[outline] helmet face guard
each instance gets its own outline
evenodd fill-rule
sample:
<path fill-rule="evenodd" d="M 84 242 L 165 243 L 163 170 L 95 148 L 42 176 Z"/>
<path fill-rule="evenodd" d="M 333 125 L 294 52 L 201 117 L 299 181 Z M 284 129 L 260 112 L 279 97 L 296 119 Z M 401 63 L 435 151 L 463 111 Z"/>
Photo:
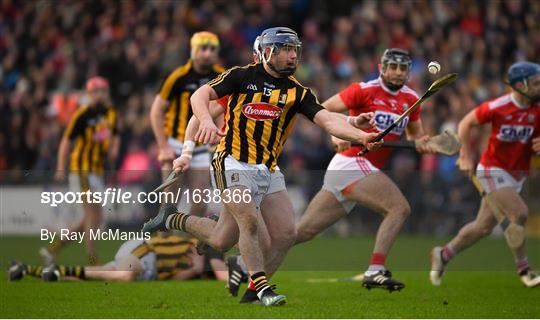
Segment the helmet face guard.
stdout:
<path fill-rule="evenodd" d="M 407 70 L 410 70 L 410 66 L 412 65 L 412 61 L 409 53 L 405 50 L 400 49 L 396 48 L 392 48 L 384 51 L 384 52 L 381 58 L 381 65 L 385 68 L 391 64 L 395 64 L 399 66 L 407 66 Z"/>
<path fill-rule="evenodd" d="M 384 51 L 384 52 L 381 58 L 381 62 L 382 70 L 381 74 L 389 67 L 393 69 L 398 68 L 407 73 L 407 76 L 405 80 L 405 84 L 408 81 L 410 69 L 412 64 L 412 60 L 409 54 L 406 50 L 396 48 L 392 48 Z M 404 85 L 397 85 L 383 79 L 385 86 L 389 88 L 390 90 L 395 91 L 399 90 Z"/>
<path fill-rule="evenodd" d="M 301 57 L 302 44 L 296 32 L 290 28 L 282 27 L 277 27 L 264 30 L 260 37 L 260 45 L 262 56 L 262 61 L 268 65 L 273 70 L 283 76 L 288 76 L 295 73 L 297 64 Z M 287 66 L 278 70 L 271 62 L 272 54 L 278 54 L 283 50 L 294 50 L 296 54 L 295 67 Z M 266 51 L 268 47 L 270 51 Z"/>

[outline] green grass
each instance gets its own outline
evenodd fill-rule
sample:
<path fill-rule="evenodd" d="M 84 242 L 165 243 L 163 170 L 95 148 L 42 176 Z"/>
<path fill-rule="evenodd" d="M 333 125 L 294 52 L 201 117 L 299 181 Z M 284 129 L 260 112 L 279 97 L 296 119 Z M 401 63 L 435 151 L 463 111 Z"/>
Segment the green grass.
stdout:
<path fill-rule="evenodd" d="M 502 239 L 487 239 L 460 255 L 453 261 L 441 287 L 431 287 L 427 278 L 429 263 L 428 252 L 433 245 L 443 243 L 445 239 L 426 237 L 400 237 L 393 248 L 388 264 L 396 277 L 408 285 L 402 292 L 389 293 L 381 290 L 364 290 L 359 283 L 347 282 L 325 283 L 311 283 L 308 279 L 344 278 L 354 275 L 365 268 L 373 242 L 371 238 L 338 239 L 334 238 L 321 238 L 293 248 L 279 273 L 271 281 L 278 284 L 278 292 L 288 295 L 288 304 L 278 308 L 265 308 L 259 305 L 239 305 L 237 299 L 228 296 L 223 283 L 213 281 L 112 283 L 96 282 L 74 282 L 42 283 L 36 279 L 26 278 L 19 282 L 7 283 L 5 275 L 0 282 L 0 317 L 19 318 L 214 318 L 540 318 L 540 288 L 528 289 L 522 286 L 515 273 L 511 256 Z M 12 258 L 34 263 L 38 262 L 36 250 L 42 244 L 35 238 L 1 237 L 0 242 L 0 266 L 4 271 Z M 73 246 L 66 249 L 60 257 L 61 262 L 69 264 L 85 262 L 82 246 Z M 530 262 L 540 267 L 540 239 L 529 241 Z M 100 247 L 102 260 L 111 259 L 119 243 L 101 242 Z"/>

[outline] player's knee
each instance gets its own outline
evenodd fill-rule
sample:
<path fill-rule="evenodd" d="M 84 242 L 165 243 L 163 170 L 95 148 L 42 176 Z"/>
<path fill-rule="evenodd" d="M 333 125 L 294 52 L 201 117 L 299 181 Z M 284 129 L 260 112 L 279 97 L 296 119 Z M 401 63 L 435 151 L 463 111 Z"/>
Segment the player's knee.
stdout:
<path fill-rule="evenodd" d="M 525 225 L 527 221 L 528 217 L 528 208 L 524 207 L 526 208 L 521 208 L 518 212 L 517 210 L 516 219 L 516 223 L 520 225 Z"/>
<path fill-rule="evenodd" d="M 233 243 L 227 239 L 222 238 L 218 238 L 213 241 L 212 240 L 211 247 L 218 251 L 222 252 L 226 252 L 232 248 L 235 244 L 236 243 Z"/>
<path fill-rule="evenodd" d="M 406 201 L 401 201 L 400 203 L 393 206 L 388 210 L 389 213 L 403 218 L 406 219 L 411 213 L 411 208 L 408 202 Z"/>
<path fill-rule="evenodd" d="M 312 239 L 318 234 L 318 230 L 309 227 L 304 225 L 299 225 L 295 233 L 296 233 L 295 242 L 297 244 L 302 243 L 308 241 Z"/>
<path fill-rule="evenodd" d="M 245 215 L 242 219 L 238 220 L 240 230 L 249 234 L 253 236 L 257 236 L 258 228 L 258 223 L 257 218 L 253 215 Z"/>

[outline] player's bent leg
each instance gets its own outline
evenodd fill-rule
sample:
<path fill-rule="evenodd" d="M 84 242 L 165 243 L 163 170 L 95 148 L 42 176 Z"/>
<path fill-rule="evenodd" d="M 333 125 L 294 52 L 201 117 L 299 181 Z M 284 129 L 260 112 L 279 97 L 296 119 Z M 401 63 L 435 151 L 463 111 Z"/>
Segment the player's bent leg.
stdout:
<path fill-rule="evenodd" d="M 85 224 L 85 240 L 87 248 L 88 261 L 89 265 L 96 265 L 98 262 L 98 260 L 95 248 L 95 244 L 94 240 L 90 236 L 90 230 L 96 230 L 100 228 L 102 221 L 102 212 L 101 205 L 97 204 L 83 203 L 84 214 Z"/>
<path fill-rule="evenodd" d="M 239 231 L 239 239 L 238 243 L 241 253 L 244 257 L 248 270 L 251 274 L 265 270 L 264 269 L 264 262 L 259 242 L 257 210 L 255 206 L 252 202 L 248 203 L 241 202 L 239 203 L 230 202 L 226 203 L 223 203 L 225 210 L 232 215 L 238 225 Z M 247 188 L 239 186 L 229 189 L 234 190 L 238 189 L 242 191 Z"/>
<path fill-rule="evenodd" d="M 368 270 L 364 273 L 363 285 L 367 288 L 383 288 L 391 291 L 404 289 L 404 284 L 392 278 L 391 272 L 385 268 L 385 261 L 390 249 L 410 212 L 410 207 L 407 201 L 401 192 L 393 182 L 383 173 L 378 170 L 369 174 L 359 181 L 349 187 L 345 195 L 347 199 L 355 201 L 383 215 L 383 220 L 378 230 L 373 251 L 372 256 Z"/>
<path fill-rule="evenodd" d="M 203 218 L 179 212 L 176 206 L 168 204 L 162 207 L 156 216 L 145 223 L 140 231 L 152 233 L 157 231 L 174 230 L 178 230 L 189 233 L 219 251 L 227 251 L 238 242 L 238 228 L 234 219 L 229 214 L 222 211 L 217 222 L 209 218 Z"/>
<path fill-rule="evenodd" d="M 143 267 L 139 259 L 130 254 L 117 258 L 116 257 L 114 269 L 109 266 L 93 266 L 85 267 L 85 275 L 86 279 L 100 280 L 105 281 L 113 281 L 126 282 L 135 281 L 140 273 L 143 271 Z"/>
<path fill-rule="evenodd" d="M 318 192 L 310 202 L 305 212 L 296 224 L 296 239 L 295 244 L 299 244 L 310 240 L 323 231 L 345 216 L 348 213 L 342 205 L 331 192 L 323 189 Z"/>
<path fill-rule="evenodd" d="M 209 166 L 205 168 L 194 168 L 190 169 L 187 173 L 188 188 L 190 193 L 195 192 L 199 192 L 204 195 L 205 190 L 210 190 L 210 173 Z M 201 217 L 205 216 L 207 209 L 208 205 L 203 201 L 196 202 L 192 201 L 191 202 L 190 214 Z"/>
<path fill-rule="evenodd" d="M 355 201 L 368 208 L 385 216 L 376 235 L 376 240 L 374 248 L 374 252 L 387 255 L 396 237 L 410 213 L 410 207 L 407 201 L 401 192 L 393 182 L 382 172 L 373 172 L 353 185 L 349 189 L 346 198 Z"/>
<path fill-rule="evenodd" d="M 432 284 L 437 286 L 441 284 L 446 266 L 451 259 L 458 253 L 471 246 L 479 240 L 490 234 L 497 223 L 485 200 L 483 198 L 477 216 L 475 220 L 465 225 L 451 241 L 442 247 L 436 247 L 432 249 L 431 256 L 431 268 L 429 277 Z"/>
<path fill-rule="evenodd" d="M 261 204 L 261 213 L 270 239 L 271 247 L 267 257 L 265 254 L 265 263 L 266 271 L 269 277 L 274 274 L 286 255 L 289 249 L 294 245 L 296 238 L 296 231 L 294 223 L 294 210 L 290 199 L 286 190 L 282 190 L 265 196 Z"/>
<path fill-rule="evenodd" d="M 501 208 L 511 222 L 516 224 L 522 227 L 523 232 L 525 227 L 528 216 L 528 208 L 516 189 L 509 187 L 504 187 L 491 192 L 488 196 L 491 200 L 495 202 L 497 206 Z M 540 277 L 533 271 L 531 269 L 529 265 L 525 241 L 518 247 L 516 249 L 509 244 L 509 246 L 515 259 L 516 268 L 522 282 L 527 287 L 533 287 L 540 286 Z M 521 237 L 525 238 L 524 233 Z"/>
<path fill-rule="evenodd" d="M 226 210 L 233 216 L 237 223 L 240 234 L 238 243 L 240 252 L 245 262 L 258 297 L 261 303 L 265 306 L 276 306 L 286 303 L 286 296 L 274 293 L 274 286 L 270 286 L 265 272 L 263 253 L 259 237 L 259 223 L 258 212 L 253 201 L 248 203 L 244 202 L 235 203 L 231 202 L 223 203 Z M 241 192 L 247 189 L 246 187 L 238 186 L 229 189 L 232 191 L 237 189 Z"/>

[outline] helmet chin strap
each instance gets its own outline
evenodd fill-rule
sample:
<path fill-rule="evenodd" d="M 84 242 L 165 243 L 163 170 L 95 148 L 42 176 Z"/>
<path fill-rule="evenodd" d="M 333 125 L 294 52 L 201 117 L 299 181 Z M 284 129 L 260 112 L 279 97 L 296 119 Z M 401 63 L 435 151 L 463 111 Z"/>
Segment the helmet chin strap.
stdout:
<path fill-rule="evenodd" d="M 503 82 L 508 85 L 517 92 L 533 102 L 540 102 L 540 95 L 536 97 L 530 95 L 526 93 L 521 89 L 519 89 L 511 85 L 509 82 L 505 81 Z M 525 88 L 528 88 L 527 80 L 525 79 L 523 82 L 525 86 Z"/>

